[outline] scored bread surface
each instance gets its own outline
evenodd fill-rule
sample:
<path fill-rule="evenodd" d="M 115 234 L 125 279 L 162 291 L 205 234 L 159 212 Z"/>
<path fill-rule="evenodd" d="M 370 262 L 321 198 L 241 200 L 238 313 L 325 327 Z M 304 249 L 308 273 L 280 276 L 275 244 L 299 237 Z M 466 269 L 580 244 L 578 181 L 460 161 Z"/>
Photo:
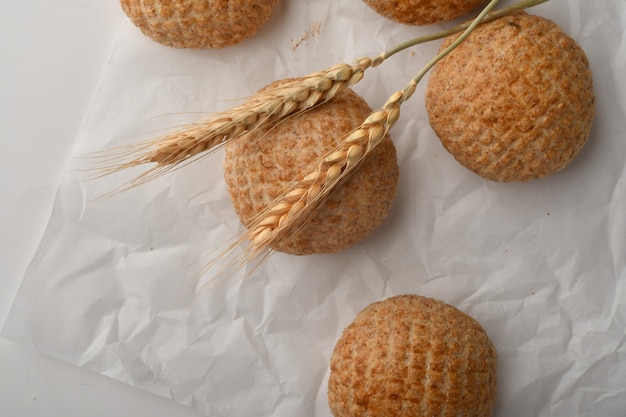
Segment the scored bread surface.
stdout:
<path fill-rule="evenodd" d="M 133 23 L 146 35 L 160 44 L 179 48 L 218 49 L 237 44 L 253 35 L 269 18 L 278 0 L 120 0 L 122 8 Z"/>
<path fill-rule="evenodd" d="M 486 0 L 364 0 L 364 2 L 381 15 L 396 22 L 411 25 L 423 25 L 447 21 L 466 15 L 479 7 Z"/>
<path fill-rule="evenodd" d="M 365 100 L 348 88 L 332 100 L 313 109 L 285 120 L 272 128 L 260 128 L 225 146 L 224 176 L 233 205 L 242 223 L 249 226 L 251 219 L 298 181 L 317 168 L 319 159 L 340 143 L 348 133 L 361 124 L 371 111 Z M 332 192 L 313 217 L 298 230 L 292 230 L 282 236 L 272 245 L 272 249 L 286 253 L 300 255 L 318 253 L 330 253 L 342 250 L 363 239 L 382 222 L 390 210 L 396 191 L 399 172 L 394 144 L 387 135 L 345 182 Z"/>
<path fill-rule="evenodd" d="M 579 152 L 588 139 L 595 111 L 595 100 L 592 77 L 588 59 L 579 45 L 551 20 L 521 12 L 517 12 L 480 26 L 462 43 L 434 67 L 428 82 L 425 98 L 430 124 L 444 146 L 461 164 L 485 178 L 496 181 L 522 181 L 544 177 L 565 167 Z M 456 36 L 445 39 L 441 49 L 449 45 Z"/>
<path fill-rule="evenodd" d="M 334 417 L 440 417 L 447 416 L 482 417 L 491 416 L 496 396 L 497 353 L 487 334 L 477 321 L 465 313 L 441 301 L 416 295 L 400 295 L 370 304 L 346 328 L 336 344 L 331 357 L 327 399 Z"/>

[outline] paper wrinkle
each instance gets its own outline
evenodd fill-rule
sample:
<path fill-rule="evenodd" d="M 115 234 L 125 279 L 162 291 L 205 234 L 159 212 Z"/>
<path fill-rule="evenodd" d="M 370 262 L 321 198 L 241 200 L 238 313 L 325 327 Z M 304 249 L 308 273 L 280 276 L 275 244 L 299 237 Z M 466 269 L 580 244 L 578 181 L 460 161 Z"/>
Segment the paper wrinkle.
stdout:
<path fill-rule="evenodd" d="M 234 276 L 212 281 L 225 264 L 207 265 L 244 231 L 229 201 L 221 170 L 222 150 L 153 181 L 105 199 L 95 200 L 144 171 L 136 169 L 88 182 L 75 168 L 85 168 L 85 159 L 73 160 L 59 189 L 47 230 L 28 270 L 1 335 L 50 355 L 186 405 L 210 416 L 329 415 L 326 396 L 330 357 L 337 339 L 359 311 L 372 302 L 395 294 L 416 293 L 441 299 L 472 315 L 485 327 L 499 353 L 497 416 L 599 415 L 621 416 L 626 408 L 626 298 L 626 222 L 622 213 L 626 203 L 625 132 L 626 84 L 621 82 L 626 61 L 622 23 L 626 18 L 626 4 L 620 1 L 590 2 L 571 0 L 542 4 L 533 11 L 556 22 L 585 48 L 592 66 L 598 110 L 589 142 L 568 168 L 545 179 L 521 184 L 500 184 L 486 181 L 465 169 L 448 154 L 430 128 L 423 100 L 427 76 L 403 107 L 400 119 L 390 132 L 397 149 L 400 173 L 397 195 L 388 217 L 367 239 L 338 254 L 297 257 L 275 253 L 255 269 L 248 265 Z M 236 48 L 214 51 L 175 50 L 155 44 L 129 24 L 121 29 L 79 136 L 75 157 L 144 139 L 234 105 L 276 79 L 301 76 L 357 57 L 374 56 L 400 42 L 459 22 L 418 28 L 385 21 L 362 2 L 280 2 L 268 26 Z M 411 48 L 370 69 L 354 88 L 375 109 L 406 84 L 437 51 L 439 41 Z"/>

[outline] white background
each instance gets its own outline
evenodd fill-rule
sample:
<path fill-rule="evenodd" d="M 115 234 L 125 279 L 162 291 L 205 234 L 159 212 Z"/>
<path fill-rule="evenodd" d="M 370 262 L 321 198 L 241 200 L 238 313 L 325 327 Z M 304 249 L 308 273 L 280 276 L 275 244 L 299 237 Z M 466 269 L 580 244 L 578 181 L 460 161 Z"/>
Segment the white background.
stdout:
<path fill-rule="evenodd" d="M 125 18 L 116 0 L 22 0 L 3 3 L 0 19 L 0 30 L 2 65 L 0 69 L 0 170 L 0 187 L 2 194 L 0 201 L 0 323 L 4 323 L 27 266 L 37 247 L 49 218 L 54 196 L 74 143 L 112 45 L 114 35 Z M 182 417 L 198 415 L 194 410 L 85 370 L 28 350 L 0 337 L 0 415 L 16 417 L 27 416 L 174 416 Z"/>

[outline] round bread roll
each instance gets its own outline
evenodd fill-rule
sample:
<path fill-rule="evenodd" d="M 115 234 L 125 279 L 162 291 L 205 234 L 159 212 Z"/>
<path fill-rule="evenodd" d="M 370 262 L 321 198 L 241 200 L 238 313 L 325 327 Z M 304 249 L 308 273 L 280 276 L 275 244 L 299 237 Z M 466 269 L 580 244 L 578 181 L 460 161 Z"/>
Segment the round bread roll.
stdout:
<path fill-rule="evenodd" d="M 119 0 L 123 10 L 133 23 L 146 35 L 158 43 L 168 46 L 180 48 L 219 49 L 237 44 L 256 33 L 259 29 L 269 18 L 278 0 Z"/>
<path fill-rule="evenodd" d="M 496 396 L 497 353 L 484 329 L 472 317 L 441 301 L 414 295 L 401 295 L 370 304 L 356 316 L 355 320 L 346 328 L 337 343 L 331 356 L 328 389 L 328 401 L 332 414 L 336 417 L 440 417 L 446 416 L 483 417 L 491 416 Z"/>
<path fill-rule="evenodd" d="M 523 181 L 544 177 L 565 167 L 579 152 L 589 137 L 595 110 L 595 99 L 589 62 L 582 48 L 552 21 L 521 11 L 479 26 L 466 40 L 436 65 L 429 79 L 425 96 L 425 101 L 430 123 L 445 148 L 465 167 L 487 179 L 500 182 Z M 445 48 L 455 37 L 444 40 L 441 48 Z"/>
<path fill-rule="evenodd" d="M 315 169 L 320 158 L 341 142 L 349 132 L 361 124 L 371 111 L 366 102 L 351 90 L 347 89 L 332 100 L 313 109 L 283 121 L 271 129 L 265 128 L 257 129 L 230 143 L 225 147 L 224 176 L 233 205 L 242 223 L 247 226 L 252 218 L 299 180 Z M 327 200 L 303 227 L 280 236 L 271 248 L 277 251 L 297 255 L 328 253 L 340 251 L 365 238 L 388 214 L 396 192 L 399 172 L 395 147 L 387 135 L 346 181 L 331 193 Z"/>
<path fill-rule="evenodd" d="M 411 25 L 423 25 L 447 21 L 469 14 L 486 0 L 364 0 L 372 9 L 381 15 L 396 22 Z"/>

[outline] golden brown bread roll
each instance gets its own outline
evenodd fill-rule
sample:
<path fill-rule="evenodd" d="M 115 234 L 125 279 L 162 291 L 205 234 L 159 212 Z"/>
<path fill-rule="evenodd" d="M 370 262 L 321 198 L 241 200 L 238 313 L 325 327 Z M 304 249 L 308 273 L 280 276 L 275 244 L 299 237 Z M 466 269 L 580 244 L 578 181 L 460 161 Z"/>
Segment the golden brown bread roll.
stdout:
<path fill-rule="evenodd" d="M 119 0 L 123 10 L 134 24 L 146 35 L 160 44 L 180 48 L 206 48 L 217 49 L 237 44 L 256 33 L 259 29 L 269 18 L 278 0 Z"/>
<path fill-rule="evenodd" d="M 265 208 L 297 181 L 316 168 L 320 158 L 342 141 L 347 134 L 362 123 L 371 110 L 365 101 L 351 90 L 347 89 L 332 100 L 304 113 L 285 120 L 272 129 L 260 128 L 227 145 L 223 164 L 225 181 L 234 207 L 243 225 L 248 225 L 253 217 Z M 340 251 L 365 238 L 388 214 L 396 192 L 399 171 L 395 147 L 387 135 L 350 177 L 337 189 L 332 192 L 327 200 L 303 228 L 281 238 L 271 247 L 275 250 L 298 255 L 318 253 L 330 253 Z"/>
<path fill-rule="evenodd" d="M 412 25 L 423 25 L 447 21 L 469 14 L 486 0 L 364 0 L 374 11 L 387 18 L 400 23 Z"/>
<path fill-rule="evenodd" d="M 588 139 L 595 111 L 595 99 L 591 72 L 586 55 L 579 45 L 550 20 L 521 11 L 480 26 L 458 47 L 434 67 L 429 79 L 425 98 L 430 124 L 444 146 L 461 164 L 485 178 L 496 181 L 523 181 L 543 177 L 562 169 L 576 156 Z M 445 40 L 441 48 L 451 43 L 456 35 Z"/>
<path fill-rule="evenodd" d="M 328 390 L 328 402 L 334 417 L 441 417 L 445 416 L 486 417 L 491 415 L 496 395 L 497 353 L 484 329 L 473 318 L 444 302 L 415 295 L 401 295 L 371 304 L 359 313 L 337 342 L 331 357 Z"/>

